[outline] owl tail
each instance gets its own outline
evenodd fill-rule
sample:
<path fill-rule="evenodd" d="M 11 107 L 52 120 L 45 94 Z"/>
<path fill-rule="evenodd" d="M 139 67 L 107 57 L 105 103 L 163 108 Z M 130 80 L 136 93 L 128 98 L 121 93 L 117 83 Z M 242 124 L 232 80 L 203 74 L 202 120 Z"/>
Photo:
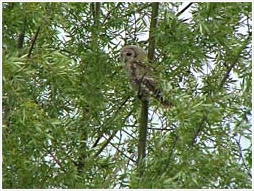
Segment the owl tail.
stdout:
<path fill-rule="evenodd" d="M 160 90 L 156 90 L 154 96 L 154 98 L 158 100 L 163 106 L 163 107 L 167 108 L 171 108 L 172 107 L 172 103 L 169 101 L 164 99 L 164 96 L 163 98 L 162 94 Z"/>
<path fill-rule="evenodd" d="M 147 89 L 148 92 L 153 92 L 151 93 L 153 97 L 159 101 L 165 108 L 171 108 L 172 106 L 171 102 L 168 101 L 163 98 L 161 90 L 160 91 L 157 87 L 156 89 L 156 84 L 154 80 L 151 78 L 149 78 L 145 77 L 142 81 Z"/>

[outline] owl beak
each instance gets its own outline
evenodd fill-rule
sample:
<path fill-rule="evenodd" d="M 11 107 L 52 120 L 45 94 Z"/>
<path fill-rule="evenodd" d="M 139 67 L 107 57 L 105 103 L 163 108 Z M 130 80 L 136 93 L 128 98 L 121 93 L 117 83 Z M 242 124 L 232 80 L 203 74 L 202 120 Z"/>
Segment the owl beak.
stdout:
<path fill-rule="evenodd" d="M 126 60 L 122 54 L 121 55 L 119 59 L 121 60 L 121 62 L 125 63 Z"/>

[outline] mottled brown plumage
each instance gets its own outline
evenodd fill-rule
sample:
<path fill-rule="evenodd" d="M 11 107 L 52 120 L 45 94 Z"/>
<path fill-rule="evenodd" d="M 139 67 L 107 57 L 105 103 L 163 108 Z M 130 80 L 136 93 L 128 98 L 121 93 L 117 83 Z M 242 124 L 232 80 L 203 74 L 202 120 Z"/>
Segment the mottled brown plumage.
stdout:
<path fill-rule="evenodd" d="M 148 63 L 146 53 L 144 50 L 137 46 L 133 45 L 129 45 L 122 48 L 121 52 L 121 56 L 123 63 L 123 67 L 126 73 L 128 79 L 132 88 L 136 91 L 138 92 L 138 96 L 143 100 L 148 100 L 150 96 L 154 97 L 155 98 L 163 104 L 164 106 L 169 107 L 171 104 L 163 99 L 161 92 L 156 86 L 158 85 L 152 76 L 154 73 L 153 69 Z"/>

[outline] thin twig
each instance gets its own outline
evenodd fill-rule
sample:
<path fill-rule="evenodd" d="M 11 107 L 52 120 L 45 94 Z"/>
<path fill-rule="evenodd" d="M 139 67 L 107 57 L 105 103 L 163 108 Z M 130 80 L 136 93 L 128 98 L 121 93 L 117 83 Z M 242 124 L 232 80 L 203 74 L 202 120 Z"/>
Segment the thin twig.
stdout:
<path fill-rule="evenodd" d="M 247 171 L 247 175 L 248 174 L 250 178 L 252 178 L 252 174 L 250 173 L 250 169 L 248 167 L 245 161 L 242 151 L 241 144 L 240 146 L 240 141 L 238 141 L 235 137 L 234 139 L 236 142 L 239 149 L 240 158 L 243 162 L 243 165 Z"/>
<path fill-rule="evenodd" d="M 171 128 L 148 128 L 149 130 L 153 130 L 166 131 L 173 131 L 175 129 Z"/>
<path fill-rule="evenodd" d="M 32 41 L 32 43 L 29 50 L 28 55 L 27 57 L 30 58 L 34 45 L 38 36 L 40 30 L 40 26 L 39 26 L 36 33 L 33 38 Z"/>
<path fill-rule="evenodd" d="M 189 4 L 176 14 L 176 17 L 178 17 L 188 9 L 193 3 L 189 3 Z"/>
<path fill-rule="evenodd" d="M 95 159 L 106 147 L 115 136 L 116 134 L 119 130 L 115 130 L 113 133 L 107 140 L 103 145 L 96 153 L 94 156 Z M 133 110 L 131 110 L 125 118 L 124 121 L 124 123 L 131 114 L 132 114 Z"/>
<path fill-rule="evenodd" d="M 110 145 L 112 145 L 117 151 L 130 160 L 135 163 L 136 161 L 128 156 L 122 151 L 112 143 L 110 141 Z"/>
<path fill-rule="evenodd" d="M 114 137 L 118 131 L 119 130 L 114 131 L 113 133 L 107 140 L 102 147 L 98 150 L 94 156 L 94 158 L 98 157 L 100 154 L 107 146 Z"/>
<path fill-rule="evenodd" d="M 248 43 L 249 43 L 249 39 L 251 38 L 250 34 L 246 39 L 245 42 L 242 47 L 240 47 L 234 59 L 231 64 L 228 68 L 224 76 L 219 85 L 220 90 L 221 89 L 228 78 L 230 73 L 233 68 L 237 63 L 240 56 L 240 55 L 245 48 Z"/>
<path fill-rule="evenodd" d="M 66 173 L 66 170 L 62 167 L 61 163 L 57 158 L 52 152 L 51 149 L 47 149 L 45 148 L 48 152 L 48 154 L 53 158 L 53 162 L 54 161 L 58 164 L 61 169 L 62 170 L 64 170 L 62 171 Z"/>
<path fill-rule="evenodd" d="M 202 119 L 201 120 L 198 124 L 197 127 L 198 125 L 198 129 L 196 131 L 194 136 L 193 137 L 192 141 L 192 145 L 193 147 L 196 142 L 197 138 L 200 134 L 203 129 L 204 129 L 204 125 L 207 119 L 206 120 L 206 115 L 203 115 Z"/>
<path fill-rule="evenodd" d="M 119 113 L 119 112 L 121 109 L 126 103 L 130 98 L 130 96 L 128 96 L 118 108 L 115 112 L 115 114 Z M 93 145 L 92 148 L 96 147 L 98 143 L 103 135 L 104 131 L 102 130 L 97 139 Z M 107 120 L 104 124 L 104 126 L 107 125 Z M 107 115 L 107 116 L 111 113 L 113 112 L 110 111 Z"/>

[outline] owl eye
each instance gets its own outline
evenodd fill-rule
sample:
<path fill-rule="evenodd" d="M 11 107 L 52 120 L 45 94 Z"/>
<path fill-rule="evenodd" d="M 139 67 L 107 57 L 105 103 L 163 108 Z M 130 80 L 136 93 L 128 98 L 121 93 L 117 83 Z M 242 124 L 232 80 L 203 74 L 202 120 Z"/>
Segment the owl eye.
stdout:
<path fill-rule="evenodd" d="M 130 56 L 132 55 L 132 53 L 128 53 L 125 55 Z"/>

